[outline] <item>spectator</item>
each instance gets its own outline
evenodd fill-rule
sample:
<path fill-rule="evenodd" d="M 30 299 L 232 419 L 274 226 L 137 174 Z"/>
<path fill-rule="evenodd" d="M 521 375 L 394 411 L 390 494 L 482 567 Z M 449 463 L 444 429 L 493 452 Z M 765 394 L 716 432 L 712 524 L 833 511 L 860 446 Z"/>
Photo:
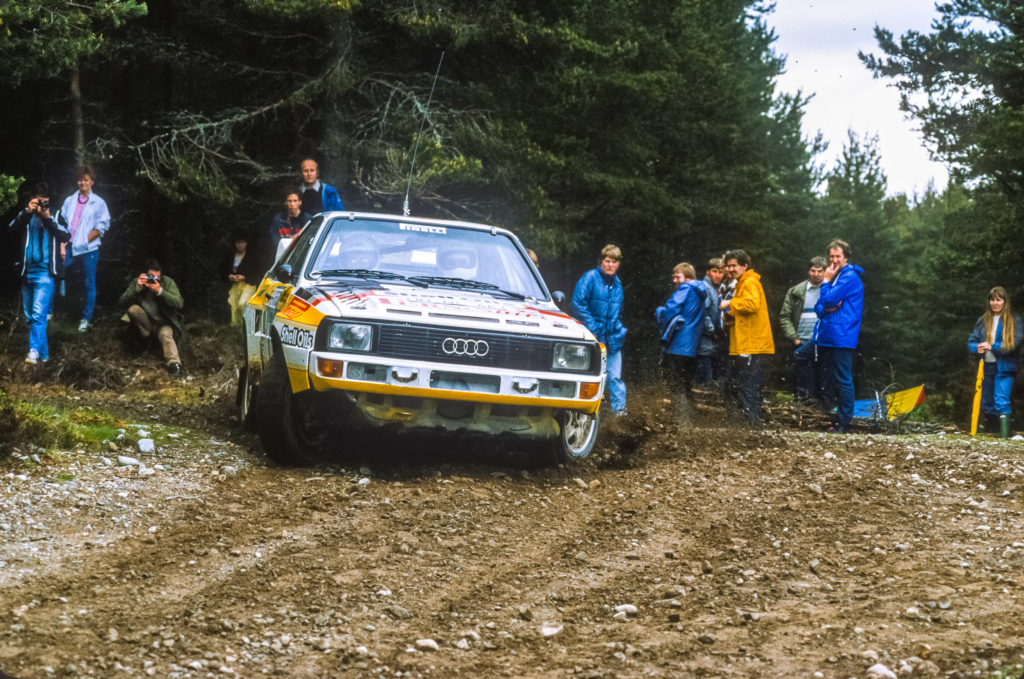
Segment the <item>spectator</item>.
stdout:
<path fill-rule="evenodd" d="M 759 426 L 763 420 L 762 389 L 762 355 L 775 353 L 766 301 L 759 274 L 750 268 L 750 259 L 746 252 L 740 249 L 727 252 L 724 258 L 729 276 L 737 281 L 733 298 L 722 301 L 720 306 L 731 317 L 733 326 L 730 334 L 729 357 L 729 367 L 725 392 L 727 408 L 735 412 L 741 408 L 751 426 Z"/>
<path fill-rule="evenodd" d="M 610 244 L 602 248 L 599 266 L 585 273 L 576 284 L 573 296 L 573 304 L 579 318 L 583 323 L 607 349 L 607 370 L 608 388 L 613 416 L 624 416 L 626 409 L 626 387 L 621 377 L 622 369 L 622 348 L 627 329 L 622 325 L 620 317 L 623 303 L 623 289 L 617 273 L 621 263 L 622 253 L 617 246 Z"/>
<path fill-rule="evenodd" d="M 849 262 L 852 253 L 849 243 L 836 239 L 828 245 L 830 264 L 824 274 L 824 279 L 815 308 L 820 320 L 815 341 L 818 346 L 826 377 L 825 396 L 830 406 L 834 404 L 837 408 L 831 432 L 849 433 L 853 415 L 855 395 L 853 373 L 854 353 L 858 343 L 863 303 L 862 268 Z"/>
<path fill-rule="evenodd" d="M 286 196 L 285 209 L 281 212 L 274 215 L 269 228 L 266 241 L 266 255 L 272 260 L 270 264 L 277 260 L 278 243 L 283 239 L 290 239 L 295 237 L 312 216 L 302 210 L 302 204 L 299 192 L 289 192 Z"/>
<path fill-rule="evenodd" d="M 1024 339 L 1024 320 L 1013 314 L 1009 297 L 1005 289 L 998 286 L 989 291 L 987 307 L 983 315 L 979 317 L 968 340 L 968 350 L 972 354 L 980 357 L 984 364 L 981 403 L 981 409 L 985 416 L 987 430 L 994 431 L 996 419 L 1001 438 L 1009 438 L 1011 434 L 1011 392 L 1018 365 L 1020 346 L 1017 339 Z"/>
<path fill-rule="evenodd" d="M 80 284 L 80 290 L 83 298 L 78 332 L 86 332 L 92 321 L 96 297 L 96 274 L 101 242 L 110 225 L 110 215 L 105 201 L 92 191 L 96 173 L 90 165 L 78 167 L 76 172 L 78 191 L 67 197 L 61 208 L 61 215 L 68 220 L 71 240 L 66 249 L 64 266 L 67 277 Z"/>
<path fill-rule="evenodd" d="M 703 282 L 707 291 L 706 306 L 712 329 L 711 334 L 703 333 L 700 339 L 696 354 L 696 375 L 698 384 L 707 384 L 721 378 L 721 353 L 720 346 L 724 337 L 721 324 L 722 313 L 719 309 L 721 299 L 719 293 L 719 286 L 725 276 L 721 258 L 713 258 L 708 263 L 705 276 Z"/>
<path fill-rule="evenodd" d="M 818 256 L 809 261 L 808 279 L 790 288 L 785 297 L 780 316 L 779 322 L 785 337 L 794 347 L 794 356 L 795 373 L 794 388 L 797 399 L 805 400 L 816 399 L 821 400 L 824 383 L 823 364 L 819 359 L 813 339 L 815 326 L 818 320 L 815 308 L 820 292 L 826 266 L 825 258 Z"/>
<path fill-rule="evenodd" d="M 120 305 L 128 308 L 127 314 L 130 322 L 129 332 L 134 332 L 148 343 L 154 335 L 158 338 L 169 374 L 173 377 L 182 377 L 182 368 L 177 346 L 183 330 L 183 299 L 173 278 L 162 275 L 161 266 L 157 261 L 152 259 L 145 262 L 146 271 L 130 282 L 120 298 Z"/>
<path fill-rule="evenodd" d="M 704 283 L 696 280 L 696 272 L 690 263 L 682 262 L 673 269 L 672 281 L 677 287 L 664 306 L 658 307 L 655 313 L 659 328 L 663 354 L 663 365 L 666 381 L 669 385 L 680 421 L 684 424 L 690 421 L 693 395 L 693 384 L 696 373 L 696 354 L 702 336 L 713 333 L 714 328 L 706 306 L 709 292 Z"/>
<path fill-rule="evenodd" d="M 715 359 L 718 363 L 720 372 L 719 378 L 722 385 L 723 400 L 728 404 L 730 396 L 728 392 L 731 381 L 729 376 L 732 364 L 729 358 L 729 352 L 731 333 L 734 321 L 731 315 L 724 311 L 723 303 L 733 298 L 736 289 L 737 281 L 729 269 L 725 267 L 724 254 L 722 258 L 718 258 L 722 263 L 723 276 L 719 285 L 719 321 L 721 329 L 721 341 L 716 347 Z"/>
<path fill-rule="evenodd" d="M 311 158 L 306 158 L 301 162 L 300 167 L 303 182 L 300 188 L 301 210 L 309 215 L 314 215 L 324 212 L 344 209 L 340 196 L 335 188 L 320 181 L 317 162 Z"/>
<path fill-rule="evenodd" d="M 49 206 L 50 191 L 46 183 L 37 183 L 28 191 L 26 207 L 9 223 L 9 228 L 24 230 L 24 238 L 20 266 L 22 309 L 29 331 L 29 350 L 24 362 L 34 365 L 49 360 L 47 333 L 48 316 L 56 280 L 63 275 L 63 260 L 60 255 L 60 245 L 70 241 L 70 235 L 62 218 L 60 224 L 51 217 Z"/>
<path fill-rule="evenodd" d="M 221 269 L 229 284 L 228 302 L 231 313 L 231 326 L 241 325 L 245 302 L 255 293 L 257 285 L 262 278 L 263 270 L 255 253 L 250 252 L 248 248 L 248 238 L 244 232 L 236 232 L 232 237 L 233 247 L 231 252 L 227 253 L 222 263 Z"/>

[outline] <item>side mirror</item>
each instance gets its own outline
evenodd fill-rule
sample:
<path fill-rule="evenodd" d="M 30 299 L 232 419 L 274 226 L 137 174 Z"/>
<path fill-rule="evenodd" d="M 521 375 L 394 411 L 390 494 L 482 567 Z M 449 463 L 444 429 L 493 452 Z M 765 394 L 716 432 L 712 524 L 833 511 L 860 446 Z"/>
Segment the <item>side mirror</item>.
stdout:
<path fill-rule="evenodd" d="M 556 305 L 561 306 L 564 302 L 566 297 L 564 293 L 560 291 L 555 291 L 552 293 L 552 297 L 556 304 Z"/>
<path fill-rule="evenodd" d="M 281 264 L 276 271 L 276 276 L 279 281 L 286 283 L 291 283 L 293 278 L 292 267 L 288 264 Z"/>

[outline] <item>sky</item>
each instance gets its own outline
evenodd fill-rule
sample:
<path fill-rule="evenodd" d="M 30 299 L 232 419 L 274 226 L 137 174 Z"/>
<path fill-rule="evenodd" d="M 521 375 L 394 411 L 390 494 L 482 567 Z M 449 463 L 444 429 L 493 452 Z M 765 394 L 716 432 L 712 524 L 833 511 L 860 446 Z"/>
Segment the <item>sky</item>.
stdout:
<path fill-rule="evenodd" d="M 779 78 L 778 86 L 781 91 L 815 95 L 805 107 L 804 135 L 811 138 L 820 130 L 830 147 L 818 160 L 830 168 L 841 152 L 850 128 L 860 136 L 877 134 L 882 166 L 888 177 L 888 193 L 921 194 L 932 180 L 940 191 L 947 184 L 948 174 L 944 165 L 931 161 L 915 122 L 907 119 L 899 109 L 899 94 L 888 80 L 874 79 L 857 57 L 858 50 L 881 55 L 872 31 L 876 24 L 893 32 L 897 37 L 909 30 L 927 31 L 935 13 L 934 0 L 777 0 L 776 10 L 766 19 L 777 35 L 776 52 L 787 56 L 786 73 Z"/>

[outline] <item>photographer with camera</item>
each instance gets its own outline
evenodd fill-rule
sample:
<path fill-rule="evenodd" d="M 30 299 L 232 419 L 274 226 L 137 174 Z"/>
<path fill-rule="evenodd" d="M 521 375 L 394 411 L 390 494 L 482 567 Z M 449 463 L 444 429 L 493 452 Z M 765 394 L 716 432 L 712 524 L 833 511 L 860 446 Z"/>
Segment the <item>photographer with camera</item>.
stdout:
<path fill-rule="evenodd" d="M 128 307 L 127 314 L 130 324 L 128 332 L 133 333 L 148 345 L 154 334 L 159 340 L 168 371 L 172 377 L 179 378 L 183 375 L 177 344 L 183 330 L 183 299 L 175 282 L 168 276 L 162 275 L 161 266 L 156 260 L 150 259 L 145 264 L 147 270 L 129 283 L 119 302 L 122 307 Z"/>
<path fill-rule="evenodd" d="M 29 350 L 24 362 L 34 365 L 49 360 L 48 344 L 46 336 L 48 317 L 56 280 L 63 276 L 63 264 L 59 244 L 70 241 L 70 234 L 66 226 L 57 223 L 50 215 L 49 188 L 45 183 L 38 183 L 30 189 L 26 206 L 9 224 L 9 228 L 24 230 L 23 256 L 20 265 L 22 308 L 29 330 Z"/>

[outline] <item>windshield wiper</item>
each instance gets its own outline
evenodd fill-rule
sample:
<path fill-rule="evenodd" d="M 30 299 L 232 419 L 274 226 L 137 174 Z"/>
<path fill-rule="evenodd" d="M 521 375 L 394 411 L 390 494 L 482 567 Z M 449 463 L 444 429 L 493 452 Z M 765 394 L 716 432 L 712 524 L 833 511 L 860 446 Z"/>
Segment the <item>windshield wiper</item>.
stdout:
<path fill-rule="evenodd" d="M 409 281 L 416 282 L 422 282 L 424 285 L 431 284 L 463 289 L 471 289 L 489 291 L 501 293 L 516 299 L 525 300 L 527 295 L 502 289 L 497 285 L 485 282 L 468 279 L 452 277 L 428 276 L 414 276 L 408 278 Z"/>
<path fill-rule="evenodd" d="M 392 272 L 366 269 L 329 269 L 313 272 L 312 276 L 342 276 L 366 279 L 393 280 L 398 280 L 408 282 L 419 287 L 427 287 L 426 283 L 414 279 L 417 277 L 407 277 L 401 274 Z"/>

